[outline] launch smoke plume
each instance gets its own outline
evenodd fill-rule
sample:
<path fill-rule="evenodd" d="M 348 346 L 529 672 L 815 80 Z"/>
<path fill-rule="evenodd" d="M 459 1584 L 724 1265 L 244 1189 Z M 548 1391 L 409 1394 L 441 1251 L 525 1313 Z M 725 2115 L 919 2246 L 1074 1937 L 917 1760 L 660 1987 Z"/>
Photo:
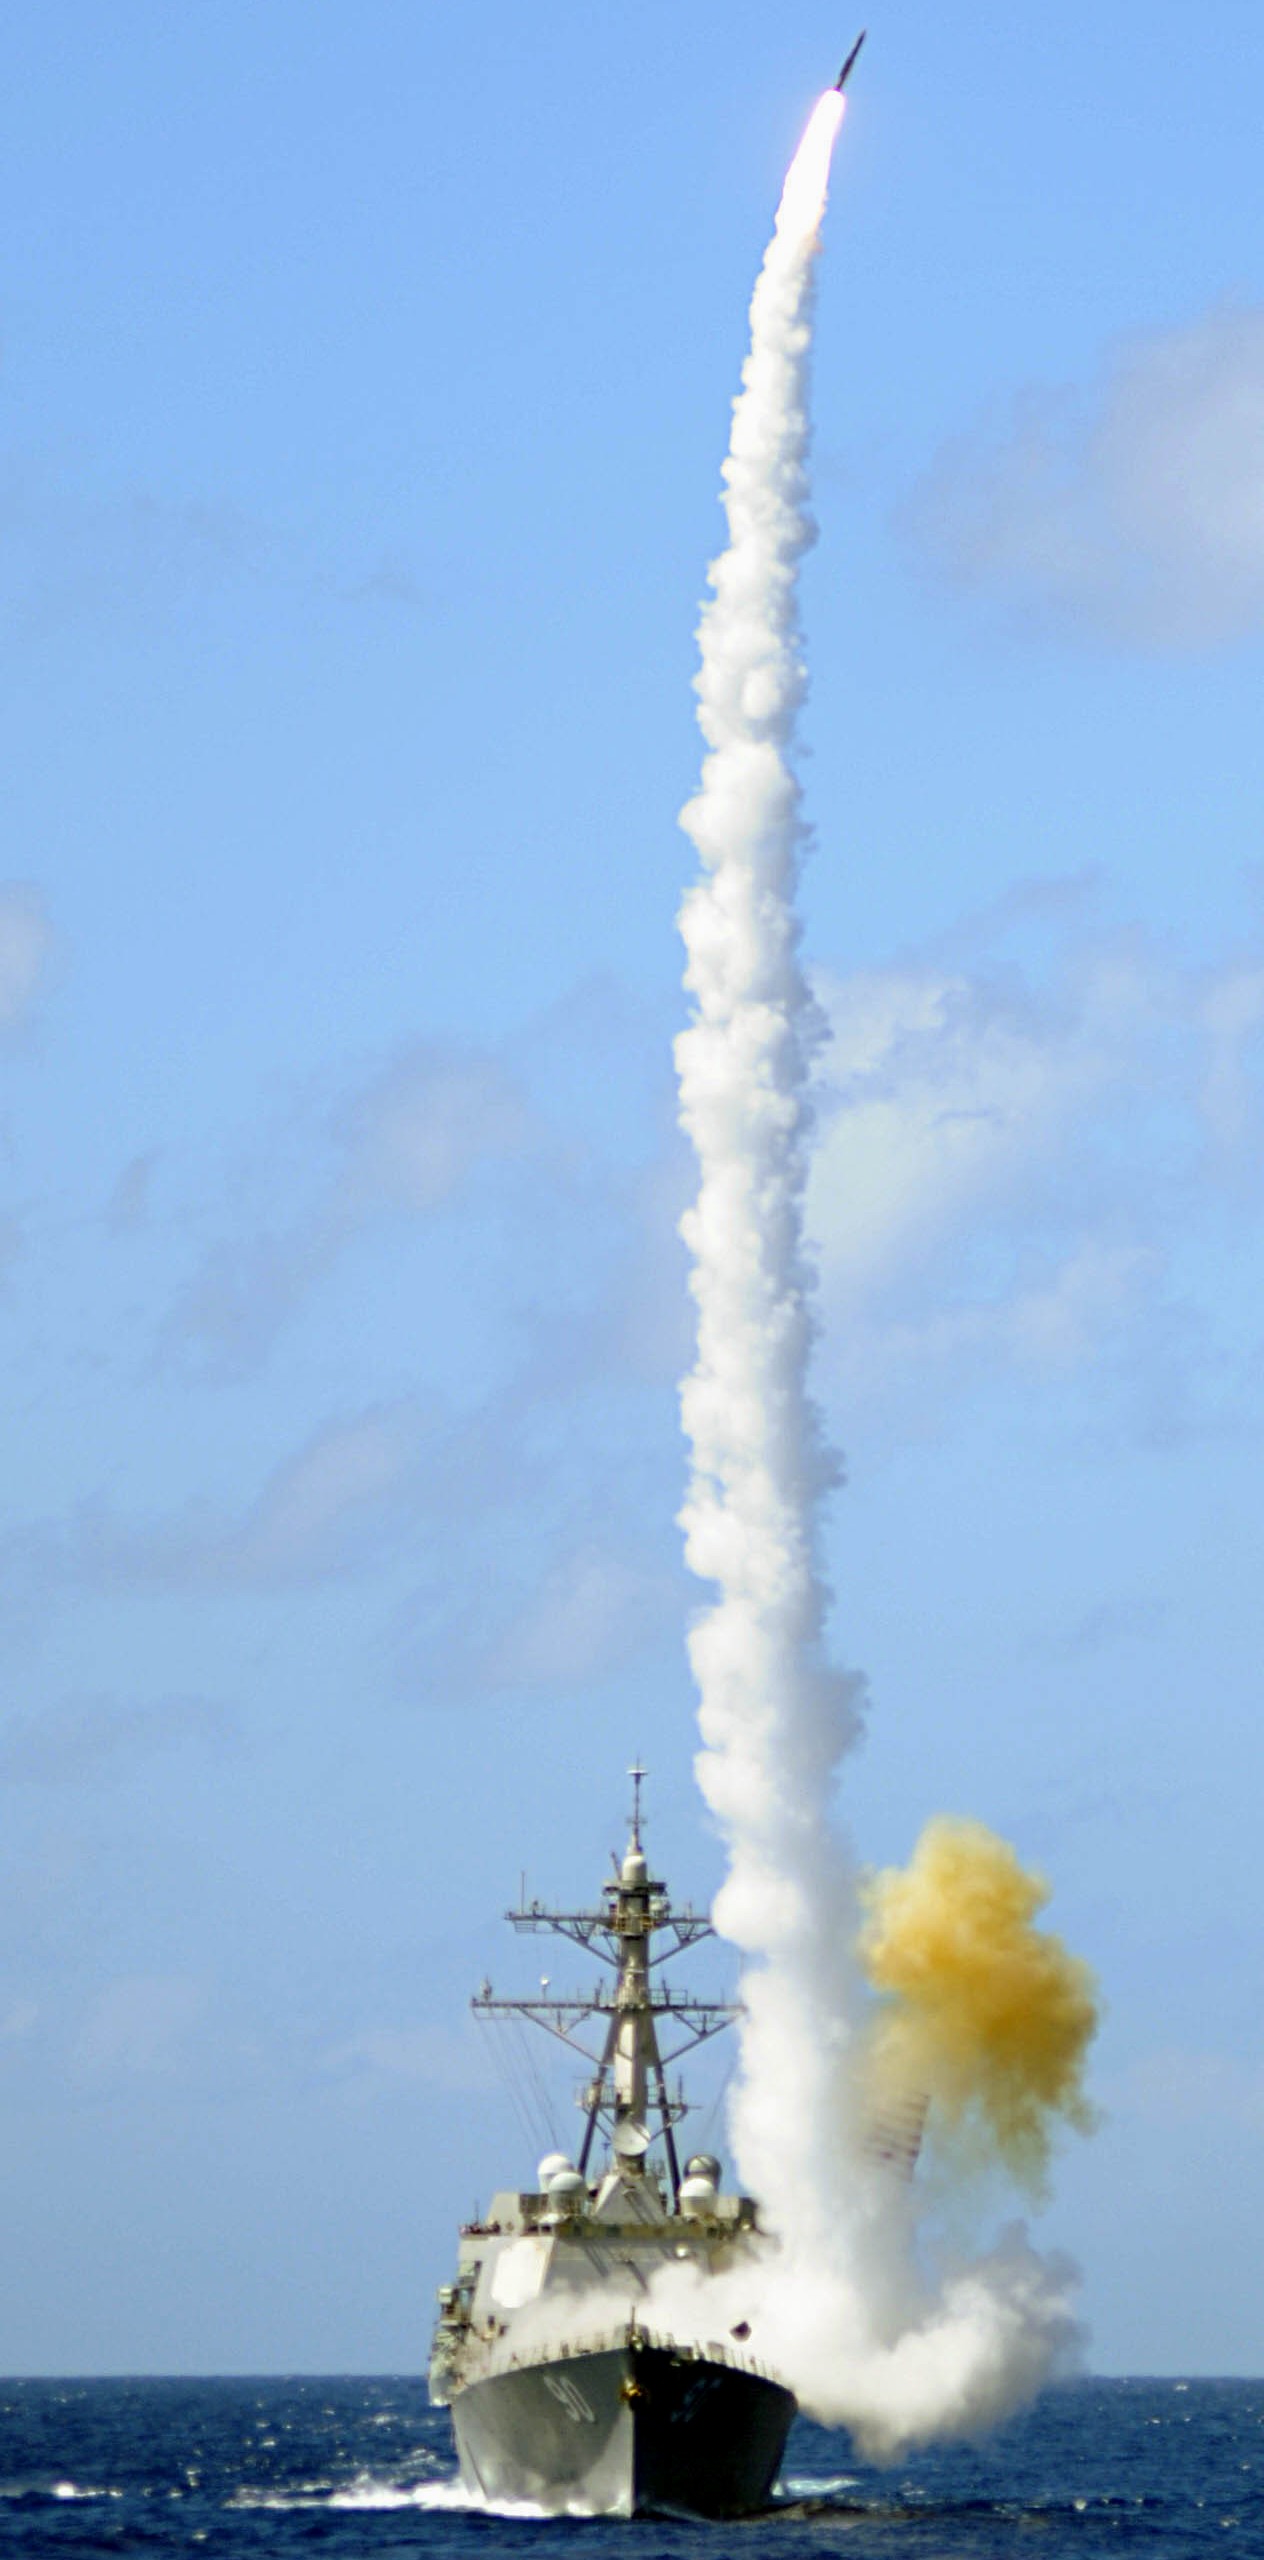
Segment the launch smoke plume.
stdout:
<path fill-rule="evenodd" d="M 725 1933 L 753 1955 L 791 1954 L 775 1984 L 759 1974 L 748 1981 L 741 2110 L 743 2155 L 766 2197 L 795 2176 L 780 2104 L 761 2122 L 778 2076 L 774 2048 L 785 2041 L 798 2085 L 828 2065 L 817 2034 L 816 1969 L 835 1991 L 848 1944 L 850 1911 L 827 1819 L 828 1777 L 854 1730 L 851 1685 L 828 1666 L 822 1640 L 828 1599 L 817 1556 L 817 1501 L 836 1473 L 806 1388 L 812 1284 L 802 1241 L 809 1069 L 820 1026 L 799 962 L 795 895 L 802 824 L 788 752 L 805 683 L 796 613 L 796 568 L 813 535 L 806 511 L 807 379 L 813 265 L 842 98 L 831 92 L 820 102 L 789 176 L 751 308 L 752 339 L 724 470 L 730 545 L 709 573 L 714 592 L 700 627 L 699 719 L 708 748 L 700 792 L 681 815 L 705 866 L 680 915 L 695 1017 L 676 1043 L 681 1115 L 700 1159 L 700 1192 L 683 1224 L 698 1314 L 698 1361 L 681 1394 L 694 1471 L 682 1517 L 688 1565 L 722 1595 L 690 1636 L 704 1743 L 699 1779 L 733 1852 L 718 1916 Z M 824 2086 L 810 2090 L 809 2116 L 831 2102 Z"/>
<path fill-rule="evenodd" d="M 980 2157 L 994 2156 L 1037 2195 L 1043 2187 L 1055 2119 L 1087 2131 L 1094 2120 L 1083 2090 L 1083 2061 L 1096 2025 L 1096 2002 L 1090 1970 L 1056 1936 L 1033 1925 L 1049 1894 L 1043 1880 L 1024 1870 L 1011 1847 L 978 1822 L 938 1817 L 927 1825 L 907 1870 L 883 1870 L 862 1888 L 867 1917 L 860 1949 L 870 1981 L 885 1998 L 873 2038 L 879 2106 L 902 2093 L 927 2094 Z"/>
<path fill-rule="evenodd" d="M 853 1954 L 861 1925 L 857 1884 L 828 1818 L 832 1775 L 857 1733 L 857 1684 L 828 1663 L 818 1525 L 823 1495 L 838 1476 L 807 1388 L 813 1278 L 801 1228 L 809 1125 L 808 1083 L 821 1025 L 801 967 L 795 898 L 803 829 L 791 748 L 805 681 L 796 603 L 797 569 L 814 533 L 807 511 L 808 385 L 814 264 L 843 99 L 831 90 L 819 102 L 790 171 L 751 307 L 751 335 L 724 473 L 729 545 L 711 568 L 696 690 L 706 751 L 700 790 L 681 815 L 703 867 L 681 910 L 692 1020 L 676 1045 L 681 1117 L 699 1158 L 699 1191 L 684 1226 L 698 1327 L 696 1363 L 681 1392 L 693 1467 L 682 1518 L 689 1567 L 719 1593 L 690 1635 L 703 1745 L 697 1773 L 729 1847 L 716 1923 L 744 1952 L 741 2072 L 732 2115 L 736 2157 L 780 2242 L 755 2306 L 752 2344 L 782 2369 L 808 2408 L 851 2425 L 868 2450 L 887 2453 L 918 2437 L 987 2424 L 1040 2382 L 1071 2335 L 1064 2274 L 1038 2260 L 1021 2239 L 928 2290 L 915 2271 L 907 2191 L 867 2160 L 858 2109 L 868 1996 Z"/>

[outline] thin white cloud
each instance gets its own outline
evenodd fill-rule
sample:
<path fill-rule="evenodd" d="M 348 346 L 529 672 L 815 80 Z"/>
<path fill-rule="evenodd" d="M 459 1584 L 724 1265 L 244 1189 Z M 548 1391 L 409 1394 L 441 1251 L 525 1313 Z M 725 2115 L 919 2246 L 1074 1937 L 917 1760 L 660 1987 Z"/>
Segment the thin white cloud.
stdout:
<path fill-rule="evenodd" d="M 1143 1346 L 1174 1360 L 1184 1315 L 1172 1293 L 1172 1272 L 1193 1208 L 1217 1196 L 1252 1221 L 1262 1214 L 1264 973 L 1254 951 L 1231 952 L 1219 967 L 1189 967 L 1145 937 L 1095 931 L 1091 915 L 1069 908 L 1041 959 L 1020 969 L 1007 955 L 1011 913 L 980 920 L 972 946 L 959 934 L 952 949 L 820 986 L 834 1038 L 824 1058 L 808 1212 L 821 1266 L 825 1363 L 852 1405 L 883 1398 L 901 1380 L 938 1373 L 959 1383 L 987 1368 L 1065 1373 Z"/>
<path fill-rule="evenodd" d="M 110 1191 L 104 1213 L 104 1224 L 108 1234 L 119 1237 L 142 1229 L 148 1220 L 151 1188 L 158 1161 L 157 1152 L 152 1150 L 135 1156 L 124 1165 Z"/>
<path fill-rule="evenodd" d="M 25 1249 L 26 1237 L 23 1221 L 17 1214 L 0 1211 L 0 1288 L 7 1285 L 9 1273 Z"/>
<path fill-rule="evenodd" d="M 665 1619 L 669 1624 L 680 1609 L 677 1589 L 643 1567 L 625 1545 L 616 1551 L 586 1543 L 555 1560 L 528 1601 L 495 1642 L 477 1657 L 471 1671 L 477 1686 L 559 1690 L 587 1686 L 637 1654 Z"/>
<path fill-rule="evenodd" d="M 902 1371 L 953 1375 L 959 1384 L 975 1380 L 985 1367 L 994 1375 L 1016 1369 L 1067 1374 L 1091 1364 L 1109 1343 L 1118 1343 L 1137 1314 L 1147 1285 L 1163 1279 L 1162 1258 L 1139 1247 L 1110 1247 L 1089 1238 L 1057 1260 L 1044 1279 L 1016 1281 L 1009 1289 L 905 1317 L 896 1312 L 853 1341 L 848 1376 L 855 1376 L 855 1354 L 862 1339 L 869 1384 L 893 1385 Z"/>
<path fill-rule="evenodd" d="M 42 895 L 31 883 L 0 883 L 0 1030 L 11 1031 L 21 1027 L 28 1017 L 46 977 L 55 939 Z"/>
<path fill-rule="evenodd" d="M 1102 1002 L 1091 987 L 1070 1007 L 1041 1006 L 1011 986 L 990 984 L 982 970 L 942 969 L 932 963 L 822 983 L 833 1039 L 824 1066 L 825 1099 L 812 1175 L 812 1223 L 835 1287 L 873 1294 L 970 1207 L 1019 1179 L 1034 1155 L 1044 1154 L 1075 1111 L 1101 1087 L 1120 1039 L 1118 979 Z"/>
<path fill-rule="evenodd" d="M 1126 2121 L 1150 2121 L 1164 2126 L 1233 2127 L 1264 2135 L 1264 2066 L 1255 2057 L 1215 2050 L 1168 2047 L 1149 2052 L 1106 2081 L 1102 2094 L 1111 2115 Z"/>
<path fill-rule="evenodd" d="M 1150 1438 L 1192 1428 L 1252 1427 L 1261 1384 L 1207 1358 L 1208 1293 L 1188 1265 L 1212 1229 L 1228 1250 L 1263 1212 L 1264 957 L 1246 942 L 1213 965 L 1193 965 L 1152 938 L 1102 927 L 1086 883 L 1044 884 L 1013 894 L 939 943 L 887 966 L 819 984 L 834 1036 L 823 1058 L 808 1211 L 821 1265 L 821 1380 L 843 1442 L 860 1414 L 897 1433 L 934 1428 L 946 1401 L 997 1386 L 1100 1376 L 1120 1390 L 1113 1410 Z M 405 1692 L 435 1698 L 580 1689 L 617 1672 L 677 1628 L 687 1602 L 661 1476 L 671 1385 L 681 1363 L 673 1326 L 687 1302 L 669 1192 L 690 1175 L 669 1140 L 652 1176 L 633 1177 L 646 1207 L 643 1251 L 629 1251 L 627 1198 L 566 1191 L 565 1155 L 493 1061 L 416 1048 L 324 1121 L 333 1151 L 311 1177 L 340 1240 L 369 1217 L 433 1215 L 482 1164 L 490 1192 L 514 1201 L 514 1256 L 497 1251 L 502 1304 L 532 1290 L 524 1353 L 476 1407 L 395 1395 L 323 1419 L 280 1453 L 245 1453 L 236 1488 L 147 1512 L 104 1489 L 61 1518 L 14 1524 L 0 1546 L 9 1618 L 29 1625 L 57 1591 L 293 1591 L 350 1575 L 390 1577 L 397 1676 Z M 106 1731 L 80 1737 L 89 1757 Z"/>
<path fill-rule="evenodd" d="M 105 1492 L 84 1500 L 66 1519 L 37 1522 L 0 1540 L 0 1581 L 27 1612 L 59 1588 L 149 1591 L 287 1591 L 368 1573 L 405 1559 L 426 1595 L 428 1661 L 436 1657 L 431 1605 L 457 1633 L 443 1658 L 460 1686 L 487 1686 L 489 1659 L 504 1646 L 487 1631 L 504 1578 L 499 1559 L 506 1519 L 524 1524 L 551 1549 L 577 1480 L 589 1508 L 596 1460 L 580 1418 L 586 1377 L 573 1369 L 565 1378 L 530 1370 L 468 1413 L 403 1397 L 329 1419 L 283 1456 L 239 1505 L 200 1497 L 153 1516 L 129 1514 Z M 630 1640 L 634 1624 L 646 1619 L 658 1586 L 644 1569 L 613 1554 L 599 1571 L 594 1548 L 578 1572 L 545 1573 L 535 1602 L 520 1600 L 522 1527 L 513 1540 L 515 1606 L 522 1610 L 523 1676 L 544 1678 L 546 1668 Z M 556 1432 L 557 1406 L 569 1411 L 569 1430 Z"/>
<path fill-rule="evenodd" d="M 494 1057 L 424 1042 L 409 1048 L 361 1086 L 328 1120 L 317 1141 L 308 1206 L 285 1220 L 266 1215 L 211 1245 L 177 1298 L 166 1327 L 165 1345 L 221 1379 L 246 1376 L 266 1358 L 279 1332 L 367 1225 L 388 1216 L 431 1217 L 450 1203 L 481 1165 L 528 1153 L 535 1140 L 530 1114 L 517 1086 Z M 288 1157 L 293 1141 L 287 1130 L 283 1143 Z"/>
<path fill-rule="evenodd" d="M 1222 308 L 1184 325 L 1133 335 L 1108 347 L 1094 382 L 1086 389 L 1028 388 L 1003 423 L 962 436 L 943 449 L 914 494 L 906 525 L 924 560 L 954 584 L 1070 629 L 1158 649 L 1200 649 L 1264 632 L 1264 310 Z"/>
<path fill-rule="evenodd" d="M 1116 1646 L 1153 1642 L 1161 1638 L 1170 1620 L 1170 1604 L 1161 1593 L 1116 1594 L 1101 1600 L 1083 1612 L 1068 1626 L 1044 1631 L 1030 1638 L 1023 1649 L 1034 1658 L 1053 1663 L 1074 1663 L 1089 1660 Z"/>
<path fill-rule="evenodd" d="M 416 1464 L 418 1415 L 412 1406 L 379 1408 L 322 1429 L 273 1476 L 242 1528 L 227 1539 L 221 1559 L 241 1578 L 272 1580 L 326 1571 L 361 1545 L 393 1503 Z"/>
<path fill-rule="evenodd" d="M 0 1782 L 53 1786 L 96 1784 L 123 1776 L 155 1755 L 189 1742 L 220 1748 L 236 1738 L 236 1723 L 224 1707 L 204 1698 L 182 1697 L 142 1703 L 121 1702 L 110 1698 L 70 1698 L 41 1713 L 14 1717 L 0 1727 Z"/>
<path fill-rule="evenodd" d="M 1207 991 L 1204 1014 L 1207 1043 L 1207 1064 L 1202 1086 L 1201 1105 L 1210 1138 L 1229 1162 L 1240 1157 L 1255 1125 L 1258 1107 L 1257 1081 L 1252 1072 L 1253 1042 L 1264 1025 L 1264 969 L 1253 963 L 1227 970 Z"/>
<path fill-rule="evenodd" d="M 13 1624 L 37 1623 L 59 1591 L 285 1592 L 378 1573 L 406 1575 L 396 1626 L 400 1677 L 409 1692 L 469 1694 L 508 1684 L 554 1685 L 623 1661 L 652 1637 L 681 1598 L 644 1528 L 642 1460 L 625 1441 L 611 1475 L 613 1365 L 608 1325 L 589 1335 L 573 1321 L 536 1345 L 523 1365 L 472 1409 L 413 1397 L 385 1400 L 323 1422 L 235 1499 L 200 1496 L 147 1515 L 101 1489 L 65 1515 L 13 1526 L 0 1540 L 0 1596 Z"/>
<path fill-rule="evenodd" d="M 41 1559 L 54 1576 L 99 1586 L 167 1589 L 282 1588 L 328 1580 L 372 1560 L 397 1535 L 416 1502 L 430 1441 L 429 1418 L 409 1399 L 329 1421 L 275 1467 L 254 1499 L 236 1513 L 201 1500 L 151 1523 L 129 1522 L 101 1497 L 83 1505 L 66 1531 L 48 1533 Z"/>
<path fill-rule="evenodd" d="M 74 2057 L 80 2068 L 93 2077 L 163 2076 L 179 2065 L 205 2005 L 205 1991 L 198 1982 L 184 1976 L 151 1974 L 117 1977 L 96 1996 L 79 2035 Z"/>
<path fill-rule="evenodd" d="M 364 2029 L 329 2049 L 322 2058 L 322 2069 L 332 2077 L 418 2083 L 455 2093 L 489 2091 L 496 2083 L 488 2056 L 468 2030 L 464 2033 L 442 2025 L 428 2023 L 406 2027 L 381 2026 Z"/>
<path fill-rule="evenodd" d="M 526 1142 L 531 1128 L 523 1098 L 498 1061 L 484 1053 L 446 1050 L 435 1044 L 419 1044 L 395 1060 L 354 1098 L 339 1116 L 337 1130 L 344 1152 L 334 1194 L 345 1215 L 355 1216 L 384 1207 L 427 1214 L 448 1200 L 478 1161 L 509 1156 Z"/>
<path fill-rule="evenodd" d="M 333 609 L 418 609 L 428 602 L 425 586 L 407 560 L 390 549 L 357 558 L 322 555 L 290 531 L 216 497 L 187 497 L 130 486 L 95 489 L 10 458 L 0 478 L 0 515 L 5 539 L 6 575 L 0 631 L 28 648 L 77 625 L 108 623 L 111 630 L 161 628 L 199 608 L 207 596 L 227 587 L 263 583 Z"/>

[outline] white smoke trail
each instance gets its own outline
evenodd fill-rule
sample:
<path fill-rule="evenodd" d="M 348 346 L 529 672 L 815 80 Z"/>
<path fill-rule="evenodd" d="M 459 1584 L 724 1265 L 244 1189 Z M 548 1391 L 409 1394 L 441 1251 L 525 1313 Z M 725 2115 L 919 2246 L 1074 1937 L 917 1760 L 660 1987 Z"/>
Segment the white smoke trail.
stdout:
<path fill-rule="evenodd" d="M 859 1922 L 853 1877 L 829 1820 L 831 1778 L 857 1732 L 856 1682 L 829 1666 L 823 1637 L 829 1598 L 818 1555 L 820 1499 L 838 1475 L 807 1388 L 813 1282 L 801 1227 L 809 1125 L 808 1083 L 821 1025 L 800 965 L 795 897 L 803 829 L 791 751 L 805 680 L 797 617 L 797 572 L 814 532 L 807 510 L 808 383 L 814 267 L 843 98 L 832 90 L 820 100 L 790 171 L 751 307 L 751 335 L 724 473 L 729 545 L 713 567 L 700 631 L 699 718 L 707 748 L 700 790 L 681 815 L 704 866 L 681 911 L 693 1016 L 676 1049 L 681 1117 L 700 1161 L 698 1198 L 683 1224 L 698 1315 L 698 1359 L 681 1392 L 693 1471 L 682 1517 L 689 1567 L 720 1594 L 693 1629 L 689 1650 L 700 1697 L 699 1783 L 725 1834 L 730 1860 L 715 1919 L 746 1956 L 741 2071 L 732 2124 L 738 2162 L 782 2242 L 756 2332 L 811 2409 L 852 2424 L 871 2449 L 988 2421 L 1041 2379 L 1067 2335 L 1065 2284 L 1019 2243 L 927 2298 L 914 2273 L 907 2204 L 862 2164 L 850 2122 L 849 2055 L 864 2007 L 851 1962 Z"/>
<path fill-rule="evenodd" d="M 722 1594 L 690 1636 L 704 1744 L 699 1780 L 730 1841 L 730 1872 L 717 1912 L 723 1931 L 750 1953 L 780 1962 L 749 1980 L 738 2120 L 742 2164 L 772 2210 L 804 2172 L 801 2150 L 829 2097 L 835 2057 L 821 2046 L 819 2015 L 843 2022 L 852 2008 L 840 1976 L 853 1930 L 852 1899 L 828 1823 L 829 1777 L 855 1729 L 851 1684 L 827 1664 L 822 1637 L 828 1599 L 817 1556 L 818 1498 L 837 1475 L 807 1391 L 812 1286 L 802 1238 L 810 1066 L 820 1023 L 799 963 L 795 896 L 802 829 L 789 749 L 805 684 L 796 613 L 797 566 L 813 535 L 806 509 L 807 381 L 813 270 L 841 96 L 831 91 L 818 107 L 790 174 L 751 308 L 752 339 L 724 470 L 730 545 L 709 573 L 714 591 L 701 625 L 699 719 L 708 747 L 700 792 L 681 815 L 707 873 L 685 898 L 681 919 L 695 1017 L 676 1045 L 682 1119 L 700 1159 L 698 1201 L 683 1223 L 698 1311 L 698 1361 L 681 1394 L 694 1471 L 683 1516 L 688 1564 Z M 775 2047 L 810 2103 L 787 2150 Z"/>

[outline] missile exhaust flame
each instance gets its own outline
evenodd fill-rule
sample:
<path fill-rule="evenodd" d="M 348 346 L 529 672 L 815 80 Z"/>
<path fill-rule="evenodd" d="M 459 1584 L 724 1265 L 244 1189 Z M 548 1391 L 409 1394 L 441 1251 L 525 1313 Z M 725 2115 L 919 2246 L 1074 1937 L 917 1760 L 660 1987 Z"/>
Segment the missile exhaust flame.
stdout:
<path fill-rule="evenodd" d="M 826 206 L 832 155 L 845 112 L 845 98 L 837 89 L 829 89 L 818 100 L 786 178 L 776 218 L 776 230 L 800 241 L 809 238 L 815 242 Z"/>

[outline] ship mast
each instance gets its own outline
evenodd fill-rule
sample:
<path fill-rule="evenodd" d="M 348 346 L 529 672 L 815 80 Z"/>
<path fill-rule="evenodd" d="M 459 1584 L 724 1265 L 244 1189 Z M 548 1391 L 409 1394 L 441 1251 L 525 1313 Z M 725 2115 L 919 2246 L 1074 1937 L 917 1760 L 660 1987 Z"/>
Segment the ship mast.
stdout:
<path fill-rule="evenodd" d="M 505 1915 L 518 1931 L 550 1931 L 596 1954 L 613 1972 L 614 1980 L 586 1996 L 550 1997 L 545 1982 L 537 1999 L 498 1999 L 487 1982 L 471 2004 L 476 2017 L 521 2016 L 546 2029 L 588 2061 L 592 2074 L 579 2097 L 586 2124 L 577 2167 L 585 2175 L 599 2123 L 608 2125 L 612 2164 L 628 2177 L 640 2177 L 652 2141 L 662 2137 L 673 2198 L 681 2184 L 673 2129 L 688 2110 L 683 2095 L 669 2093 L 666 2072 L 675 2061 L 719 2032 L 739 2014 L 734 2003 L 700 2000 L 662 1985 L 657 1970 L 683 1950 L 715 1934 L 709 1920 L 688 1905 L 672 1908 L 664 1883 L 650 1876 L 641 1838 L 641 1792 L 645 1771 L 637 1764 L 630 1772 L 634 1793 L 628 1845 L 604 1889 L 601 1910 L 556 1911 L 533 1901 Z M 599 2017 L 608 2021 L 598 2052 L 583 2039 L 585 2021 Z M 666 2053 L 659 2042 L 659 2021 L 672 2046 Z"/>

